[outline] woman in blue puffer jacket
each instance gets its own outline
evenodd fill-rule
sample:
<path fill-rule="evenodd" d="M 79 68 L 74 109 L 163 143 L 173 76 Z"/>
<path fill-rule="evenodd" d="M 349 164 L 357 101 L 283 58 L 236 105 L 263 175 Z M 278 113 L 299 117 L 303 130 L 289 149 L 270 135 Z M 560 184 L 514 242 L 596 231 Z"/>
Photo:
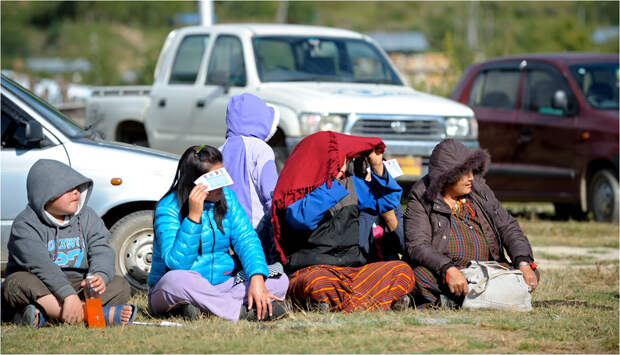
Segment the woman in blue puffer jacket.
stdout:
<path fill-rule="evenodd" d="M 156 206 L 154 223 L 155 235 L 153 243 L 152 266 L 148 279 L 149 289 L 149 310 L 156 315 L 181 315 L 190 319 L 197 319 L 200 313 L 211 314 L 233 321 L 240 319 L 257 320 L 279 319 L 287 313 L 283 302 L 288 285 L 288 278 L 284 275 L 270 275 L 260 241 L 247 216 L 237 200 L 232 190 L 225 188 L 208 191 L 202 184 L 194 185 L 194 181 L 203 174 L 223 167 L 221 153 L 214 147 L 202 145 L 188 148 L 181 157 L 172 186 Z M 230 246 L 238 256 L 244 271 L 234 276 L 235 262 L 229 252 Z"/>

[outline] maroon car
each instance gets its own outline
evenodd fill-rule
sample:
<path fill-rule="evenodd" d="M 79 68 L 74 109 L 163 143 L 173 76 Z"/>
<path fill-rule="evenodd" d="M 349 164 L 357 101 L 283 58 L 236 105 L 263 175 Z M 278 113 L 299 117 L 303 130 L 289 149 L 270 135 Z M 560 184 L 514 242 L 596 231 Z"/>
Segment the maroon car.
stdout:
<path fill-rule="evenodd" d="M 472 65 L 467 69 L 451 95 L 453 99 L 468 105 L 473 109 L 479 124 L 479 144 L 491 153 L 492 163 L 486 180 L 503 201 L 549 201 L 554 203 L 557 214 L 577 216 L 590 211 L 596 220 L 617 222 L 619 213 L 618 170 L 619 148 L 619 55 L 585 54 L 540 54 L 499 58 Z"/>

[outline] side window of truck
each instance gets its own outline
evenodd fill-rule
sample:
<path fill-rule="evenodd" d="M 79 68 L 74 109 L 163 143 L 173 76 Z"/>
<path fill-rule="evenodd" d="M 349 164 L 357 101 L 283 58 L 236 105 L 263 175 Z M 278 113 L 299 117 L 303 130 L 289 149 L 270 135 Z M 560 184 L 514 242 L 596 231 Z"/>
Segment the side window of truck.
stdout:
<path fill-rule="evenodd" d="M 523 97 L 525 110 L 546 114 L 557 115 L 563 115 L 563 110 L 551 107 L 554 95 L 558 90 L 563 90 L 569 99 L 569 103 L 574 102 L 571 98 L 572 96 L 568 85 L 565 80 L 560 74 L 548 69 L 538 68 L 532 68 L 527 71 Z"/>
<path fill-rule="evenodd" d="M 242 45 L 238 37 L 230 35 L 221 35 L 216 39 L 209 61 L 206 85 L 221 85 L 240 86 L 242 87 L 246 85 L 246 73 Z"/>
<path fill-rule="evenodd" d="M 179 46 L 172 68 L 169 81 L 169 84 L 194 84 L 198 75 L 203 56 L 209 39 L 209 35 L 191 35 L 184 38 Z"/>
<path fill-rule="evenodd" d="M 478 107 L 484 107 L 504 109 L 512 109 L 514 108 L 517 95 L 520 71 L 509 69 L 494 69 L 480 72 L 477 76 L 470 91 L 468 99 L 468 105 Z"/>

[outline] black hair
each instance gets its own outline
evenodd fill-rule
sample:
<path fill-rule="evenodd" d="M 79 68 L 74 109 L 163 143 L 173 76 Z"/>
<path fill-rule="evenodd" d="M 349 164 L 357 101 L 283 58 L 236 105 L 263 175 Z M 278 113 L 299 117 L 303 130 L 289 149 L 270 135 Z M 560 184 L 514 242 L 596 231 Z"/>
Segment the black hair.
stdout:
<path fill-rule="evenodd" d="M 347 175 L 353 175 L 363 179 L 365 178 L 368 172 L 370 165 L 368 161 L 368 156 L 373 150 L 369 150 L 367 151 L 361 152 L 359 156 L 352 158 L 347 161 Z"/>
<path fill-rule="evenodd" d="M 177 202 L 180 209 L 181 220 L 189 215 L 189 204 L 188 202 L 189 194 L 194 187 L 194 181 L 199 177 L 207 172 L 214 164 L 221 163 L 223 159 L 221 153 L 217 148 L 207 145 L 202 145 L 198 146 L 191 146 L 183 153 L 179 161 L 173 182 L 170 188 L 164 195 L 164 197 L 176 191 Z M 222 221 L 227 211 L 227 206 L 224 194 L 221 197 L 215 204 L 213 215 L 218 228 L 224 234 Z"/>

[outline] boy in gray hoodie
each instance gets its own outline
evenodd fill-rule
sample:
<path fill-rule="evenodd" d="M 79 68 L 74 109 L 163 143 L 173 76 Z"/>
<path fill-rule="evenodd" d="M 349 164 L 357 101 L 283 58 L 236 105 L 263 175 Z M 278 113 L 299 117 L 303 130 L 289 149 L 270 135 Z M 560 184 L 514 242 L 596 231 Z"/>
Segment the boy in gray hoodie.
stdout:
<path fill-rule="evenodd" d="M 68 166 L 55 160 L 41 159 L 32 166 L 27 177 L 27 189 L 28 205 L 14 220 L 8 245 L 9 255 L 5 281 L 2 285 L 2 299 L 3 313 L 7 312 L 17 324 L 41 327 L 46 319 L 71 323 L 78 323 L 84 321 L 83 301 L 84 297 L 81 291 L 86 285 L 85 277 L 87 273 L 95 275 L 90 284 L 100 296 L 107 325 L 123 325 L 132 322 L 136 312 L 136 306 L 125 304 L 130 296 L 130 287 L 125 279 L 114 275 L 115 255 L 108 241 L 109 233 L 102 220 L 92 209 L 86 206 L 93 187 L 93 182 Z"/>

